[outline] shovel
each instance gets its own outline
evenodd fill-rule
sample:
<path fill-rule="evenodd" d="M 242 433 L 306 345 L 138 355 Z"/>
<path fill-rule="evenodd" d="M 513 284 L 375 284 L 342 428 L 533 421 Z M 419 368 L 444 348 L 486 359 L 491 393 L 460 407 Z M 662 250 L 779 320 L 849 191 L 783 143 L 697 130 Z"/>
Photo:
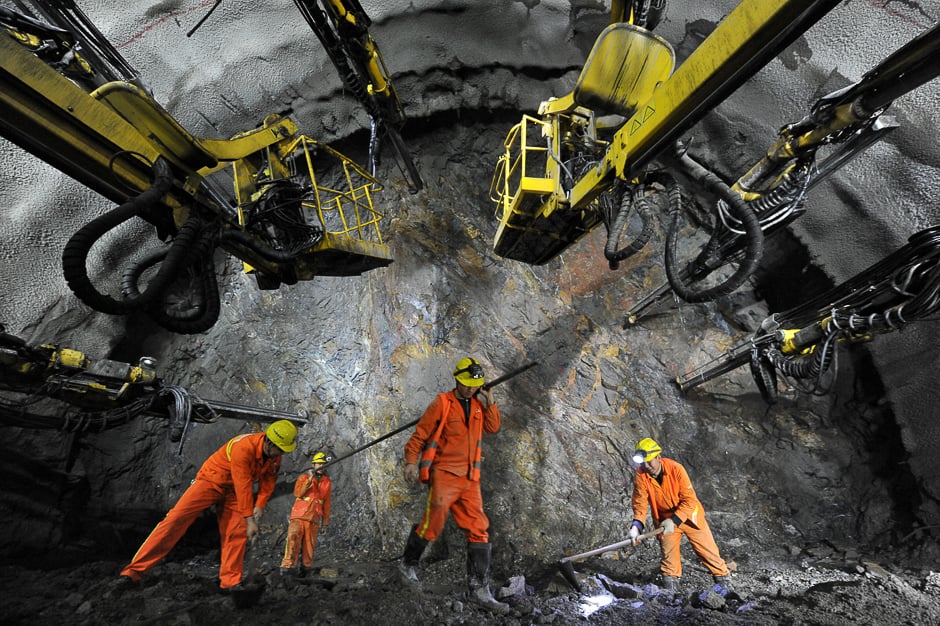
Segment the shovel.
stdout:
<path fill-rule="evenodd" d="M 660 527 L 653 531 L 639 535 L 635 539 L 629 539 L 589 551 L 563 558 L 558 563 L 560 572 L 576 591 L 581 592 L 581 586 L 577 579 L 572 562 L 581 560 L 629 545 L 633 545 L 634 541 L 638 542 L 642 540 L 656 536 L 662 532 L 664 528 Z"/>
<path fill-rule="evenodd" d="M 236 609 L 244 609 L 253 607 L 258 603 L 265 589 L 266 583 L 264 576 L 257 571 L 256 558 L 257 546 L 257 535 L 248 542 L 246 549 L 244 574 L 241 583 L 231 589 L 230 594 Z"/>

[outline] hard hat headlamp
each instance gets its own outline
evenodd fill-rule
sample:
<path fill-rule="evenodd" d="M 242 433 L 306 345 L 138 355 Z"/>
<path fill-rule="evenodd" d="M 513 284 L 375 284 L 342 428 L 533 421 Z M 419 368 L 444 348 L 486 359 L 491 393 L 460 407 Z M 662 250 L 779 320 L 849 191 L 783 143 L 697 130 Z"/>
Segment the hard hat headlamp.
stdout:
<path fill-rule="evenodd" d="M 662 449 L 652 438 L 644 438 L 637 443 L 632 460 L 639 465 L 649 461 L 650 461 L 661 454 Z"/>
<path fill-rule="evenodd" d="M 466 373 L 468 378 L 475 379 L 484 379 L 484 372 L 482 366 L 475 362 L 466 367 L 459 369 L 454 372 L 455 378 L 461 374 Z"/>
<path fill-rule="evenodd" d="M 478 361 L 469 357 L 465 357 L 458 361 L 455 367 L 453 374 L 458 384 L 461 384 L 468 387 L 479 387 L 485 384 L 485 378 L 483 368 Z"/>

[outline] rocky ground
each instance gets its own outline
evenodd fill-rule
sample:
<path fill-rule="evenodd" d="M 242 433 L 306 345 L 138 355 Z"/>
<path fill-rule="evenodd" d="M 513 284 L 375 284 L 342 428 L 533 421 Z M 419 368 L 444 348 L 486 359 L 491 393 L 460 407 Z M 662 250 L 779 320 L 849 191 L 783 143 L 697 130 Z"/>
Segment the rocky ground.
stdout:
<path fill-rule="evenodd" d="M 878 624 L 885 626 L 940 623 L 940 572 L 925 567 L 918 569 L 893 565 L 888 554 L 879 559 L 828 544 L 776 550 L 734 563 L 733 593 L 712 585 L 708 575 L 683 543 L 685 570 L 679 594 L 669 593 L 658 587 L 656 547 L 650 542 L 633 550 L 611 553 L 575 564 L 582 591 L 577 593 L 559 572 L 556 559 L 518 564 L 510 571 L 494 571 L 493 593 L 511 606 L 510 614 L 497 617 L 469 603 L 464 593 L 463 561 L 456 557 L 422 563 L 423 590 L 408 590 L 399 580 L 395 562 L 317 562 L 309 578 L 281 577 L 274 551 L 254 558 L 254 579 L 262 585 L 259 597 L 222 595 L 216 585 L 218 551 L 172 555 L 139 585 L 126 590 L 117 583 L 118 561 L 96 561 L 65 568 L 43 570 L 11 565 L 0 567 L 4 624 L 319 624 L 753 624 Z"/>

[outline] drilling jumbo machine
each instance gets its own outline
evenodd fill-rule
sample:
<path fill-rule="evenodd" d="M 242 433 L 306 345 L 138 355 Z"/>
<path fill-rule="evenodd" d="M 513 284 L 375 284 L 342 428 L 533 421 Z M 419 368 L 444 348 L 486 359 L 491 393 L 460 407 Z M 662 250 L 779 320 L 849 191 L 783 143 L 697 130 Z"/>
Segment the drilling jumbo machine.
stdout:
<path fill-rule="evenodd" d="M 0 134 L 119 206 L 75 232 L 63 251 L 63 272 L 70 287 L 88 307 L 114 316 L 140 310 L 174 333 L 197 333 L 209 329 L 219 317 L 220 301 L 212 257 L 218 247 L 242 260 L 262 290 L 319 276 L 353 276 L 392 263 L 378 226 L 382 217 L 372 199 L 383 187 L 374 174 L 383 141 L 389 143 L 412 193 L 424 184 L 399 135 L 406 119 L 378 47 L 368 32 L 370 21 L 356 0 L 294 0 L 325 48 L 349 91 L 362 103 L 371 119 L 370 167 L 365 168 L 323 143 L 302 134 L 290 118 L 269 114 L 258 127 L 222 140 L 193 136 L 154 99 L 145 82 L 72 0 L 37 0 L 15 3 L 18 10 L 0 7 Z M 150 222 L 159 241 L 137 256 L 119 278 L 120 294 L 103 293 L 92 282 L 87 266 L 92 245 L 134 217 Z"/>
<path fill-rule="evenodd" d="M 736 181 L 725 181 L 714 168 L 691 157 L 679 137 L 838 4 L 838 0 L 742 0 L 678 67 L 671 44 L 652 32 L 666 10 L 666 0 L 612 0 L 610 24 L 600 33 L 570 94 L 542 101 L 537 116 L 527 115 L 509 131 L 489 189 L 498 222 L 493 251 L 505 258 L 537 266 L 548 262 L 602 223 L 608 231 L 604 255 L 612 270 L 645 247 L 655 231 L 654 199 L 666 199 L 664 270 L 668 281 L 626 312 L 625 328 L 633 325 L 642 314 L 670 296 L 688 303 L 708 302 L 731 293 L 749 280 L 761 259 L 765 236 L 779 231 L 803 214 L 808 191 L 899 125 L 887 112 L 894 100 L 940 76 L 940 23 L 928 28 L 866 72 L 859 81 L 819 98 L 805 118 L 782 127 L 766 152 Z M 833 362 L 836 343 L 861 340 L 932 316 L 939 307 L 936 226 L 914 234 L 902 250 L 819 298 L 767 318 L 750 341 L 677 383 L 683 391 L 743 364 L 749 364 L 757 386 L 768 403 L 776 400 L 776 371 L 819 388 L 819 379 Z M 682 225 L 683 203 L 694 197 L 689 213 L 705 236 L 695 240 Z M 621 243 L 629 229 L 637 233 L 629 243 Z M 700 198 L 711 205 L 707 211 L 698 206 Z"/>
<path fill-rule="evenodd" d="M 666 11 L 666 0 L 612 0 L 610 24 L 599 34 L 571 93 L 542 102 L 536 116 L 527 115 L 509 131 L 489 189 L 498 222 L 493 251 L 506 258 L 534 265 L 547 263 L 602 223 L 608 234 L 604 255 L 613 269 L 645 246 L 655 230 L 651 196 L 664 195 L 668 206 L 665 264 L 668 283 L 627 313 L 631 324 L 643 310 L 670 293 L 687 302 L 707 302 L 732 292 L 748 279 L 761 259 L 764 235 L 780 229 L 804 212 L 803 204 L 807 191 L 898 125 L 886 112 L 893 100 L 933 79 L 940 71 L 935 59 L 940 46 L 940 28 L 934 26 L 885 59 L 858 82 L 818 99 L 807 118 L 783 127 L 767 153 L 736 181 L 726 182 L 710 167 L 691 158 L 680 137 L 838 4 L 839 0 L 742 0 L 677 68 L 675 51 L 667 41 L 652 32 Z M 679 253 L 694 246 L 679 238 L 683 196 L 716 199 L 703 221 L 710 236 L 696 257 L 683 262 Z M 620 243 L 633 221 L 639 222 L 639 233 L 628 243 Z M 737 266 L 733 271 L 715 272 L 720 268 Z M 683 195 L 679 182 L 692 190 Z"/>
<path fill-rule="evenodd" d="M 118 205 L 72 234 L 62 254 L 64 276 L 73 292 L 90 308 L 116 316 L 140 311 L 171 332 L 188 334 L 206 331 L 218 320 L 221 305 L 212 254 L 219 247 L 238 258 L 263 290 L 324 276 L 354 276 L 393 262 L 378 226 L 383 216 L 374 206 L 373 196 L 383 188 L 375 173 L 383 144 L 391 147 L 397 164 L 412 194 L 424 185 L 400 135 L 406 118 L 377 45 L 369 34 L 370 20 L 356 0 L 294 0 L 299 10 L 324 47 L 348 90 L 363 106 L 371 120 L 367 167 L 360 165 L 324 143 L 300 133 L 295 121 L 272 113 L 258 127 L 225 139 L 195 137 L 156 101 L 146 83 L 72 0 L 13 1 L 0 0 L 0 135 Z M 74 433 L 106 431 L 143 414 L 169 417 L 171 440 L 182 443 L 191 422 L 212 422 L 221 417 L 248 421 L 286 419 L 304 425 L 307 415 L 202 399 L 180 387 L 161 382 L 154 359 L 142 357 L 137 365 L 97 358 L 57 345 L 35 345 L 7 332 L 0 322 L 0 392 L 0 423 L 25 428 L 50 428 Z M 92 247 L 114 231 L 109 243 L 121 244 L 121 226 L 138 217 L 153 226 L 157 240 L 138 252 L 110 290 L 99 291 L 88 268 Z"/>

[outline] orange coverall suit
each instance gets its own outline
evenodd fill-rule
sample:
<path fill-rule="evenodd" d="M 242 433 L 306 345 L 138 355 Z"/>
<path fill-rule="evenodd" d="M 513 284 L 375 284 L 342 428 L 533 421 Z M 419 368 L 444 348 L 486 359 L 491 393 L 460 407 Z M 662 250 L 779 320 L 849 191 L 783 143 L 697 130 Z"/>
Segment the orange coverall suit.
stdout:
<path fill-rule="evenodd" d="M 661 569 L 663 575 L 679 578 L 682 573 L 680 543 L 683 535 L 688 537 L 689 543 L 702 562 L 713 576 L 728 576 L 729 572 L 725 562 L 721 557 L 706 520 L 704 509 L 697 497 L 685 468 L 680 463 L 660 456 L 662 464 L 662 485 L 641 466 L 636 471 L 632 501 L 634 519 L 645 525 L 649 502 L 654 525 L 658 527 L 663 521 L 672 517 L 682 522 L 676 524 L 675 532 L 668 535 L 658 534 L 662 552 Z"/>
<path fill-rule="evenodd" d="M 494 434 L 500 429 L 501 417 L 498 408 L 493 404 L 485 409 L 476 397 L 470 399 L 469 419 L 465 418 L 464 410 L 454 391 L 439 394 L 426 410 L 416 426 L 415 431 L 405 446 L 405 463 L 417 463 L 427 440 L 433 438 L 441 419 L 446 420 L 438 444 L 438 452 L 431 466 L 430 483 L 423 519 L 415 531 L 418 536 L 428 541 L 434 540 L 443 529 L 449 510 L 455 522 L 466 534 L 469 543 L 488 542 L 489 521 L 484 512 L 480 484 L 480 468 L 482 457 L 482 433 Z"/>
<path fill-rule="evenodd" d="M 121 574 L 137 581 L 151 568 L 167 555 L 202 511 L 216 504 L 221 544 L 220 587 L 225 589 L 241 583 L 247 538 L 246 518 L 252 516 L 255 507 L 264 508 L 273 493 L 281 461 L 280 457 L 264 460 L 262 449 L 266 437 L 265 433 L 237 435 L 220 448 L 205 461 L 192 483 L 162 521 L 154 529 Z M 256 499 L 253 493 L 254 481 L 260 482 Z"/>
<path fill-rule="evenodd" d="M 303 567 L 309 569 L 312 565 L 320 523 L 327 527 L 330 521 L 331 481 L 327 475 L 314 475 L 312 479 L 308 473 L 304 473 L 296 480 L 294 488 L 295 501 L 290 516 L 284 556 L 280 568 L 294 568 L 300 558 Z"/>

